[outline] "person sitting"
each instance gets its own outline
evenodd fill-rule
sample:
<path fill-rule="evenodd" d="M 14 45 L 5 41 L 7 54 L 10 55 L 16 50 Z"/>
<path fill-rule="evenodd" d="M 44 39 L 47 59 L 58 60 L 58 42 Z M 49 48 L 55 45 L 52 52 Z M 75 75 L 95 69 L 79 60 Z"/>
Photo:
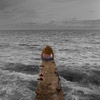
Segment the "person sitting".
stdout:
<path fill-rule="evenodd" d="M 52 49 L 48 44 L 43 50 L 41 54 L 41 59 L 46 61 L 53 60 L 54 60 L 54 54 Z"/>

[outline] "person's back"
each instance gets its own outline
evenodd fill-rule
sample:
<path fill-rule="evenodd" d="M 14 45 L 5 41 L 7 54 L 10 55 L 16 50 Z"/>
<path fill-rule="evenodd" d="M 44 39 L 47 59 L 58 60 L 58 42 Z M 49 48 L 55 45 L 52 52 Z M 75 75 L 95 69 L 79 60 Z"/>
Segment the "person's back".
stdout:
<path fill-rule="evenodd" d="M 53 60 L 54 59 L 54 55 L 53 51 L 51 47 L 47 45 L 44 49 L 41 54 L 41 59 L 44 60 Z"/>

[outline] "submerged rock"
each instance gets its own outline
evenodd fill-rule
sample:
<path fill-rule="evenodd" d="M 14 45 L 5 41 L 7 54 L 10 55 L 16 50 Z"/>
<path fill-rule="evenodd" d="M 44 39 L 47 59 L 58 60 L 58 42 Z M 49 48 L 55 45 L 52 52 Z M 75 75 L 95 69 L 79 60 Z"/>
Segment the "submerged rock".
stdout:
<path fill-rule="evenodd" d="M 38 81 L 38 87 L 37 87 L 35 100 L 64 100 L 64 97 L 62 89 L 60 80 L 59 75 L 57 70 L 56 65 L 54 61 L 55 60 L 51 61 L 42 61 L 41 70 L 40 68 L 40 73 Z"/>

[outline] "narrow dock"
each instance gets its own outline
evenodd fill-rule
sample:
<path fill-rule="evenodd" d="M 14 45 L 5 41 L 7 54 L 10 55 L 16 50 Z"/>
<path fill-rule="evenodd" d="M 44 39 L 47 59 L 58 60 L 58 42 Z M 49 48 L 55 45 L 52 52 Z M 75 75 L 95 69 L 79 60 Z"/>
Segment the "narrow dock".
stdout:
<path fill-rule="evenodd" d="M 50 61 L 42 61 L 41 68 L 40 67 L 40 72 L 38 80 L 38 87 L 37 87 L 35 100 L 64 100 L 64 97 L 62 89 L 60 80 L 59 75 L 57 70 L 56 65 L 54 60 Z"/>

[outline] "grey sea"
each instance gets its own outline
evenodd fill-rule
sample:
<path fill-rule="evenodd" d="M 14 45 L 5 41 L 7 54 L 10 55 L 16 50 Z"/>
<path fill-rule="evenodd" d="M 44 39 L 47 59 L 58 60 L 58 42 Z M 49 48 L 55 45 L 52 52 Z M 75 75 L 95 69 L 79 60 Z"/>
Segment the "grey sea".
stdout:
<path fill-rule="evenodd" d="M 50 45 L 53 49 L 55 56 L 55 61 L 59 74 L 61 80 L 61 84 L 63 89 L 65 100 L 100 100 L 100 31 L 48 31 L 28 31 L 23 30 L 25 31 L 0 31 L 0 100 L 34 100 L 35 96 L 35 92 L 37 87 L 37 80 L 41 63 L 41 59 L 40 56 L 43 49 L 46 45 Z"/>

